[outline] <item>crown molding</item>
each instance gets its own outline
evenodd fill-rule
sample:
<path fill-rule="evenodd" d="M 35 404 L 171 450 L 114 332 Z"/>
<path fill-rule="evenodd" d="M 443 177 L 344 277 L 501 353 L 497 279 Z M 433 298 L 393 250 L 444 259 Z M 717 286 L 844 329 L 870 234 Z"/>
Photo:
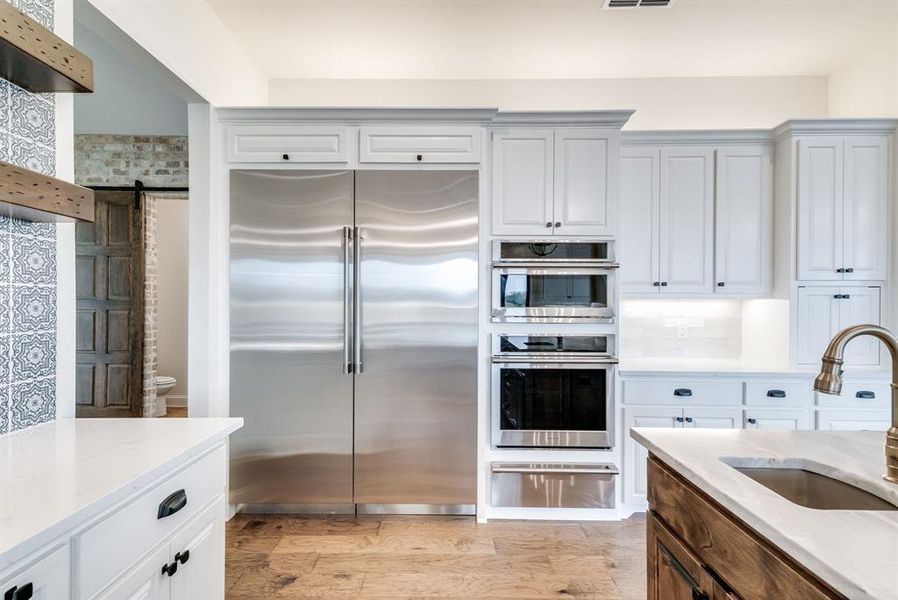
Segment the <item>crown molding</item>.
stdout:
<path fill-rule="evenodd" d="M 773 137 L 777 141 L 787 136 L 796 135 L 858 134 L 883 133 L 894 133 L 898 124 L 898 119 L 890 118 L 836 118 L 832 119 L 796 119 L 787 121 L 773 129 Z"/>
<path fill-rule="evenodd" d="M 215 109 L 220 123 L 227 124 L 250 123 L 255 124 L 342 122 L 391 122 L 396 123 L 429 122 L 490 123 L 499 110 L 494 108 L 464 108 L 460 109 L 446 108 L 342 108 L 316 107 L 302 108 L 286 107 L 234 107 Z"/>
<path fill-rule="evenodd" d="M 561 125 L 585 125 L 599 127 L 615 128 L 620 129 L 630 118 L 636 110 L 570 111 L 504 111 L 500 110 L 492 120 L 490 124 L 494 126 L 521 125 L 529 125 L 533 126 L 542 125 L 546 126 Z"/>
<path fill-rule="evenodd" d="M 771 129 L 746 129 L 744 130 L 672 130 L 638 131 L 626 130 L 621 132 L 621 145 L 664 144 L 674 145 L 714 143 L 718 145 L 769 144 L 773 141 Z"/>

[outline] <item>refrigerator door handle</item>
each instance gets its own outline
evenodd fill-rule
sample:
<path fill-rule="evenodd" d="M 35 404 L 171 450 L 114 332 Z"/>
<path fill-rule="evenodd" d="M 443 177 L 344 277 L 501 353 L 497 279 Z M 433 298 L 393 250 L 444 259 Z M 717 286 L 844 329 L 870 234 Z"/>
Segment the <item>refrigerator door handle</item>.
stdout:
<path fill-rule="evenodd" d="M 353 268 L 351 253 L 353 241 L 352 228 L 348 226 L 343 226 L 343 240 L 342 238 L 344 256 L 343 273 L 343 323 L 344 327 L 343 336 L 343 351 L 342 370 L 343 374 L 352 374 L 352 356 L 351 352 L 353 339 L 352 330 L 353 313 L 352 308 L 353 304 L 351 294 L 353 289 L 351 275 Z"/>
<path fill-rule="evenodd" d="M 363 371 L 362 362 L 361 310 L 361 272 L 360 274 L 362 230 L 356 225 L 353 234 L 353 298 L 353 341 L 354 361 L 353 372 L 360 375 Z"/>

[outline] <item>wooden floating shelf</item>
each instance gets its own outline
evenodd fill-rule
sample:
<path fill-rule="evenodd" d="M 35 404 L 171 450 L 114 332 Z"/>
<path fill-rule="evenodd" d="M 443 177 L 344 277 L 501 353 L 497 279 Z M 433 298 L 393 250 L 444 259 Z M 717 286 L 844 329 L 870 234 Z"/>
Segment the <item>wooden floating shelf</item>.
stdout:
<path fill-rule="evenodd" d="M 6 0 L 0 0 L 0 76 L 29 91 L 37 93 L 58 92 L 89 93 L 93 91 L 93 64 L 91 59 L 45 27 L 21 12 Z"/>
<path fill-rule="evenodd" d="M 70 183 L 0 161 L 0 214 L 34 222 L 94 222 L 94 194 L 93 190 Z"/>

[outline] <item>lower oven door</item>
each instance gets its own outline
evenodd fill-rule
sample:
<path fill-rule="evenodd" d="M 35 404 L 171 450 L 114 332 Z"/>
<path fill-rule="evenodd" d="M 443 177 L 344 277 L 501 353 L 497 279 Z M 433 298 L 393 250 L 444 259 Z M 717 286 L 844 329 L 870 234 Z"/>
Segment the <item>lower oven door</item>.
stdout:
<path fill-rule="evenodd" d="M 611 322 L 614 317 L 613 307 L 615 301 L 613 297 L 615 268 L 609 267 L 577 267 L 563 266 L 543 268 L 495 266 L 493 270 L 492 293 L 492 320 L 498 322 L 522 321 L 535 322 Z"/>
<path fill-rule="evenodd" d="M 493 443 L 495 447 L 566 448 L 609 448 L 614 446 L 613 419 L 614 362 L 524 362 L 506 361 L 496 357 L 492 367 L 492 417 Z"/>

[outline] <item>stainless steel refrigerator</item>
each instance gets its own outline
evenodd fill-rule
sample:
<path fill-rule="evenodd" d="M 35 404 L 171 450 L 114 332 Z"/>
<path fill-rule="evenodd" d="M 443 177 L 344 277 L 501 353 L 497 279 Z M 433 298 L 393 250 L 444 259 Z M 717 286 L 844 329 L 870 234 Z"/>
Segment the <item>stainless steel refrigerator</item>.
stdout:
<path fill-rule="evenodd" d="M 231 501 L 244 511 L 315 513 L 473 513 L 476 494 L 476 359 L 477 353 L 478 173 L 471 171 L 339 171 L 239 170 L 230 172 L 230 415 L 243 417 L 246 425 L 231 438 Z"/>

